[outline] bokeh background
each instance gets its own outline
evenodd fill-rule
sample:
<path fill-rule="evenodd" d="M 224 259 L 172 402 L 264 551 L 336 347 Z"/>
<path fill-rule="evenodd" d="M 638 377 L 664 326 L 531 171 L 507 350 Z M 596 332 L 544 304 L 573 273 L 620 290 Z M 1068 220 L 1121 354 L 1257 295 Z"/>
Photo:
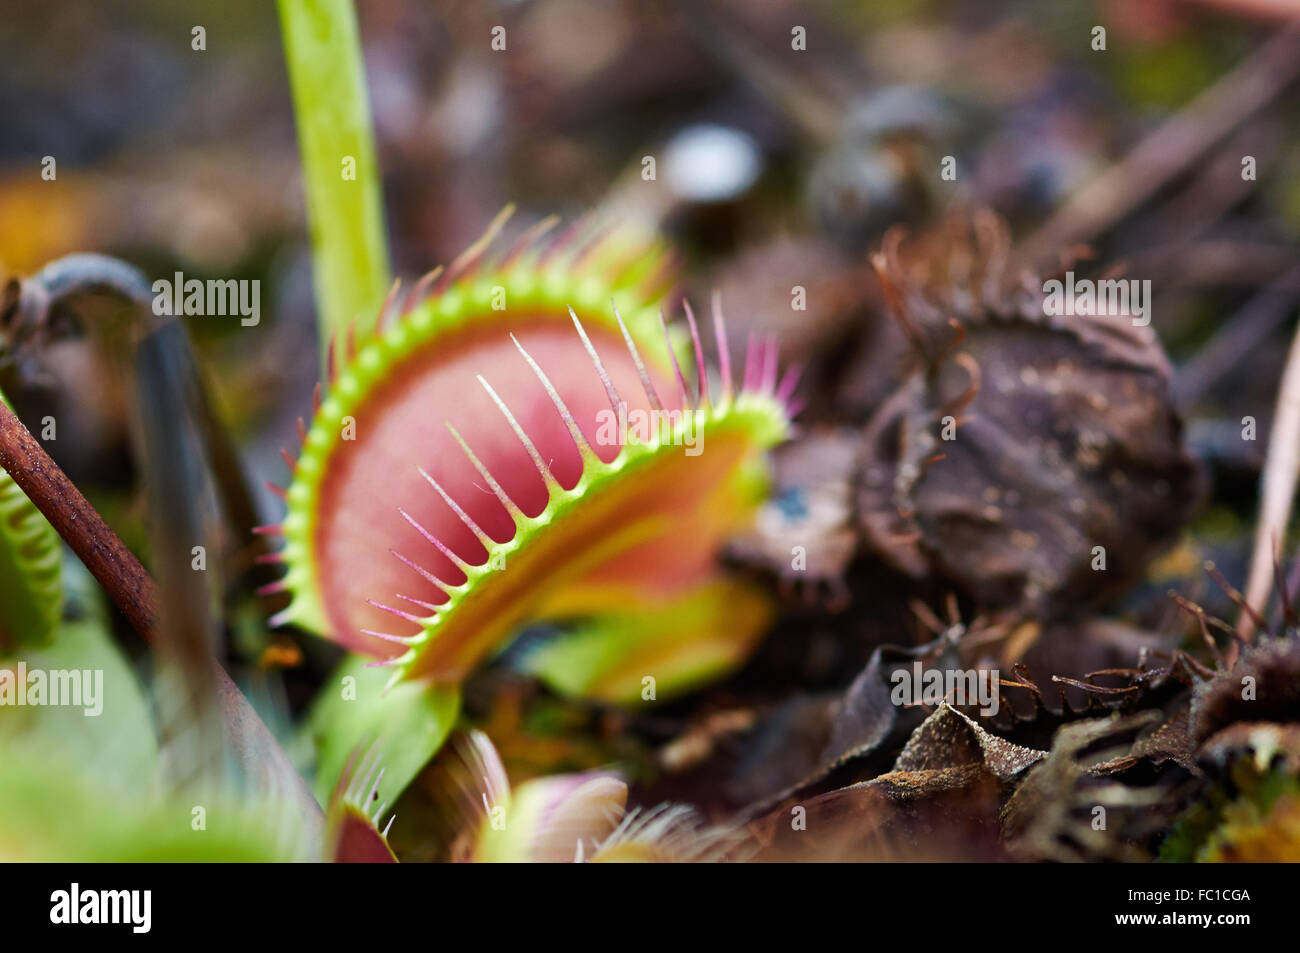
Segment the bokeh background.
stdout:
<path fill-rule="evenodd" d="M 1288 0 L 905 0 L 886 3 L 761 0 L 442 2 L 366 0 L 358 5 L 394 270 L 408 280 L 455 257 L 507 203 L 517 203 L 516 229 L 552 214 L 601 217 L 661 231 L 680 256 L 680 292 L 699 302 L 719 288 L 732 321 L 779 335 L 786 355 L 807 363 L 812 418 L 828 426 L 860 427 L 896 383 L 899 340 L 868 258 L 893 224 L 924 234 L 955 210 L 990 207 L 1008 220 L 1016 239 L 1045 254 L 1080 243 L 1154 284 L 1153 323 L 1177 367 L 1174 380 L 1193 448 L 1209 467 L 1213 487 L 1189 543 L 1156 568 L 1152 618 L 1166 611 L 1160 573 L 1184 579 L 1209 555 L 1235 580 L 1245 575 L 1263 444 L 1238 440 L 1241 416 L 1253 414 L 1266 434 L 1300 292 L 1300 96 L 1300 49 Z M 0 29 L 0 275 L 23 275 L 72 250 L 119 255 L 154 276 L 261 279 L 262 321 L 255 329 L 224 319 L 192 319 L 190 326 L 222 407 L 258 478 L 283 478 L 278 447 L 293 444 L 294 420 L 308 409 L 318 370 L 310 260 L 294 123 L 274 4 L 7 0 Z M 56 413 L 62 434 L 50 452 L 130 541 L 143 510 L 131 468 L 122 377 L 87 338 L 54 345 L 38 363 L 0 366 L 0 383 L 25 417 Z M 801 629 L 796 671 L 774 647 L 773 671 L 834 683 L 843 632 L 810 624 Z M 909 613 L 893 604 L 869 625 L 888 629 Z M 793 286 L 808 288 L 808 311 L 790 310 Z M 206 29 L 206 51 L 190 48 L 194 26 Z M 956 180 L 939 177 L 943 157 L 956 159 Z M 41 178 L 43 157 L 57 159 L 57 179 Z M 506 27 L 506 51 L 490 47 L 496 25 Z M 806 29 L 806 49 L 792 49 L 792 26 Z M 1242 157 L 1255 158 L 1255 180 L 1242 179 Z M 1096 25 L 1106 27 L 1106 50 L 1092 48 Z M 642 178 L 645 156 L 656 158 L 655 181 Z"/>

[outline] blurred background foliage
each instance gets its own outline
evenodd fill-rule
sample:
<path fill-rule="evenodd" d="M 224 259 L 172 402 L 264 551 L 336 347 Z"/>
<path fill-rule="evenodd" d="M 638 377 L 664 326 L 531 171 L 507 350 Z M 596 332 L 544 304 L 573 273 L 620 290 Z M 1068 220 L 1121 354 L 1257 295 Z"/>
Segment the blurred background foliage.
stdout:
<path fill-rule="evenodd" d="M 698 302 L 718 287 L 734 321 L 778 334 L 787 353 L 811 363 L 815 418 L 859 426 L 892 386 L 892 375 L 874 363 L 896 337 L 867 257 L 896 222 L 924 231 L 953 209 L 992 206 L 1022 238 L 1284 27 L 1282 0 L 897 0 L 889 2 L 763 0 L 432 2 L 369 0 L 358 4 L 394 272 L 408 280 L 456 256 L 509 201 L 520 205 L 519 227 L 556 212 L 569 219 L 591 213 L 662 230 L 682 255 L 681 290 Z M 0 40 L 0 274 L 27 274 L 67 251 L 93 250 L 132 261 L 153 277 L 261 279 L 262 322 L 253 329 L 226 318 L 187 318 L 221 405 L 258 479 L 284 476 L 278 448 L 295 445 L 295 419 L 308 411 L 318 369 L 309 253 L 294 123 L 274 4 L 253 0 L 198 6 L 160 0 L 8 0 Z M 1241 446 L 1238 418 L 1250 413 L 1266 434 L 1290 331 L 1287 319 L 1256 320 L 1242 339 L 1226 339 L 1260 289 L 1275 287 L 1293 315 L 1300 211 L 1300 102 L 1288 80 L 1283 91 L 1101 233 L 1086 236 L 1102 262 L 1120 260 L 1155 285 L 1154 324 L 1176 364 L 1197 374 L 1187 405 L 1190 439 L 1216 476 L 1193 556 L 1214 555 L 1231 579 L 1244 576 L 1263 444 Z M 0 368 L 0 384 L 26 420 L 54 414 L 60 434 L 47 448 L 128 542 L 142 547 L 144 502 L 136 493 L 127 445 L 127 401 L 118 372 L 89 338 L 60 341 L 35 361 Z M 546 768 L 593 765 L 632 745 L 613 714 L 593 728 L 587 716 L 547 701 L 524 712 L 511 688 L 481 707 L 507 760 L 527 762 L 538 749 L 518 750 L 513 733 L 531 730 L 566 740 L 545 756 Z M 235 654 L 263 659 L 271 640 L 255 618 L 235 623 Z M 1200 561 L 1184 553 L 1156 569 L 1183 578 Z M 789 311 L 792 286 L 809 288 L 809 311 Z M 1241 182 L 1241 156 L 1257 158 L 1258 182 Z M 957 181 L 940 181 L 939 159 L 956 157 Z M 807 28 L 807 51 L 791 50 L 791 25 Z M 288 698 L 299 707 L 310 691 L 289 677 Z M 819 634 L 803 633 L 802 654 L 817 659 Z M 1090 30 L 1105 25 L 1107 50 L 1092 50 Z M 507 51 L 490 48 L 495 25 L 506 27 Z M 657 158 L 656 181 L 642 180 L 643 157 Z M 191 49 L 193 27 L 206 29 L 206 51 Z M 57 159 L 57 179 L 41 178 L 43 157 Z M 269 494 L 261 500 L 270 522 L 281 507 Z"/>

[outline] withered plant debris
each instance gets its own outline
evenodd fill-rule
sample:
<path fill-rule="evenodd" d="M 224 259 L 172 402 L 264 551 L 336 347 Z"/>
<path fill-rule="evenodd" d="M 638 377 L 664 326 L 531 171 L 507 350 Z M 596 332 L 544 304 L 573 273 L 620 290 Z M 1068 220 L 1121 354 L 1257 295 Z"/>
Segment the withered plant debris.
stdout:
<path fill-rule="evenodd" d="M 1164 785 L 1128 785 L 1118 775 L 1136 764 L 1134 735 L 1160 721 L 1158 712 L 1146 712 L 1132 716 L 1086 720 L 1061 727 L 1047 757 L 1025 779 L 1001 812 L 1002 831 L 1014 855 L 1021 859 L 1068 861 L 1097 859 L 1138 861 L 1150 858 L 1142 846 L 1164 823 L 1150 808 L 1171 796 Z"/>
<path fill-rule="evenodd" d="M 775 572 L 781 592 L 812 602 L 820 601 L 831 611 L 846 609 L 852 597 L 844 576 L 858 548 L 858 535 L 851 521 L 851 487 L 858 447 L 856 436 L 849 428 L 819 427 L 775 453 L 772 498 L 760 508 L 752 531 L 733 542 L 729 552 L 739 561 Z"/>
<path fill-rule="evenodd" d="M 1182 444 L 1182 424 L 1171 400 L 1169 363 L 1153 332 L 1124 316 L 1045 316 L 1042 288 L 1045 277 L 1011 261 L 1008 231 L 992 214 L 977 214 L 969 226 L 959 223 L 913 256 L 903 256 L 901 232 L 890 232 L 874 261 L 891 311 L 911 344 L 911 372 L 865 427 L 857 504 L 859 520 L 868 544 L 885 560 L 917 578 L 933 574 L 958 585 L 983 608 L 1019 609 L 1041 620 L 1087 607 L 1130 586 L 1183 526 L 1199 496 L 1198 470 Z M 1060 272 L 1076 267 L 1068 258 Z"/>

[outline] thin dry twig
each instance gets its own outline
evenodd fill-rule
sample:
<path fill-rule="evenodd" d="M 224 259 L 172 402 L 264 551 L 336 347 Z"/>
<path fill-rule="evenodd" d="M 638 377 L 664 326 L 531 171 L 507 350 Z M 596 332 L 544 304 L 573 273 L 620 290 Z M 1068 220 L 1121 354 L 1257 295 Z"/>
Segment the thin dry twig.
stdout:
<path fill-rule="evenodd" d="M 1201 398 L 1231 370 L 1240 366 L 1250 352 L 1276 330 L 1291 312 L 1293 302 L 1300 293 L 1300 266 L 1295 266 L 1250 298 L 1248 302 L 1232 316 L 1197 354 L 1179 369 L 1176 384 L 1178 396 L 1183 405 L 1189 407 Z"/>
<path fill-rule="evenodd" d="M 156 616 L 157 594 L 152 579 L 144 568 L 49 456 L 12 411 L 0 402 L 0 464 L 74 551 L 138 633 L 147 640 L 151 640 Z"/>
<path fill-rule="evenodd" d="M 1154 131 L 1123 158 L 1077 192 L 1069 202 L 1020 246 L 1021 254 L 1034 255 L 1041 249 L 1066 247 L 1081 242 L 1091 242 L 1159 190 L 1174 177 L 1193 165 L 1217 142 L 1275 98 L 1300 75 L 1300 27 L 1292 23 Z"/>
<path fill-rule="evenodd" d="M 1300 328 L 1293 339 L 1281 380 L 1262 477 L 1260 511 L 1244 597 L 1245 605 L 1237 620 L 1237 630 L 1244 640 L 1251 640 L 1255 630 L 1255 618 L 1263 613 L 1273 581 L 1274 548 L 1283 537 L 1290 517 L 1297 481 L 1300 476 Z M 1229 661 L 1236 660 L 1235 646 Z"/>

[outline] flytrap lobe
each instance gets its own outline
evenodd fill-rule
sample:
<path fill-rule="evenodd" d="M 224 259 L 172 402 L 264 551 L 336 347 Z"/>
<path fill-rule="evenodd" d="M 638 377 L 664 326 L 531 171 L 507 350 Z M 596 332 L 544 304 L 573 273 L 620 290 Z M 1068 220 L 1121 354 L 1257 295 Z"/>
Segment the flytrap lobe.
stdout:
<path fill-rule="evenodd" d="M 445 813 L 453 834 L 449 859 L 459 862 L 580 862 L 603 863 L 711 862 L 746 859 L 753 848 L 740 828 L 710 826 L 691 806 L 664 802 L 650 809 L 627 807 L 628 785 L 619 775 L 605 770 L 537 777 L 512 786 L 498 752 L 484 733 L 472 729 L 453 738 L 453 755 L 433 769 L 439 795 L 433 810 Z"/>
<path fill-rule="evenodd" d="M 329 800 L 327 814 L 327 842 L 330 846 L 328 859 L 338 862 L 361 863 L 386 863 L 397 861 L 388 843 L 387 836 L 395 816 L 390 815 L 383 828 L 379 826 L 387 805 L 379 799 L 379 788 L 385 771 L 380 753 L 373 746 L 363 753 L 354 751 Z"/>
<path fill-rule="evenodd" d="M 485 259 L 491 232 L 446 271 L 426 278 L 397 313 L 364 341 L 350 342 L 302 439 L 281 527 L 286 576 L 273 587 L 291 592 L 292 602 L 275 621 L 294 623 L 393 668 L 393 678 L 456 684 L 528 621 L 601 618 L 682 604 L 699 606 L 722 580 L 715 562 L 725 539 L 747 522 L 765 489 L 764 451 L 786 438 L 795 373 L 779 379 L 775 344 L 750 340 L 740 382 L 733 381 L 724 320 L 714 301 L 720 384 L 712 393 L 696 318 L 687 308 L 689 335 L 668 327 L 654 300 L 666 271 L 663 255 L 614 233 L 591 239 L 573 235 L 548 241 L 534 229 L 496 262 Z M 689 679 L 742 659 L 766 622 L 766 612 L 745 611 L 726 652 L 711 646 L 706 666 L 675 649 L 662 654 L 670 681 L 677 666 Z M 589 628 L 584 676 L 561 687 L 626 697 L 628 679 L 603 677 L 618 660 Z M 679 357 L 690 355 L 696 380 L 689 385 Z M 748 588 L 739 599 L 761 604 L 762 594 Z"/>

